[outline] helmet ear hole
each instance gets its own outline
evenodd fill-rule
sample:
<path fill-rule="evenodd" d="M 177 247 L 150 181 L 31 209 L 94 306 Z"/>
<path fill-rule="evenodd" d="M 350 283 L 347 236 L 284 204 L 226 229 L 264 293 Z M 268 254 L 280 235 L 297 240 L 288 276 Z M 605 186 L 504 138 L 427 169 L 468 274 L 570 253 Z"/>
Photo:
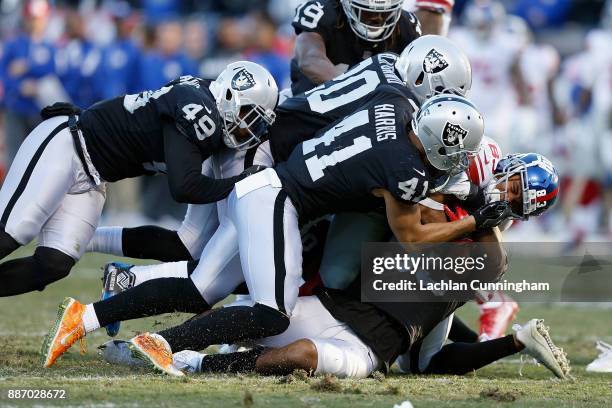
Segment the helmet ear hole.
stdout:
<path fill-rule="evenodd" d="M 231 101 L 232 99 L 232 94 L 230 90 L 228 88 L 226 92 L 226 97 L 225 97 L 227 101 Z"/>
<path fill-rule="evenodd" d="M 423 83 L 424 77 L 424 73 L 422 70 L 421 72 L 417 78 L 414 85 L 419 86 Z"/>
<path fill-rule="evenodd" d="M 438 154 L 442 156 L 446 156 L 446 148 L 443 146 L 441 146 L 438 150 Z"/>

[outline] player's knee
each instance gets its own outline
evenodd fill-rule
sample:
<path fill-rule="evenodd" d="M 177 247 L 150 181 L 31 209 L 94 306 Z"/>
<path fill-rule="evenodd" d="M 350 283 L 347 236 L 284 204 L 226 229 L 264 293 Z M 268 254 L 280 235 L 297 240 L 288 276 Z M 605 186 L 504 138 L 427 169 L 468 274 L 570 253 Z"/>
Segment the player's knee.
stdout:
<path fill-rule="evenodd" d="M 74 266 L 75 260 L 70 256 L 56 249 L 47 247 L 38 247 L 35 251 L 33 257 L 34 261 L 36 262 L 37 270 L 40 271 L 37 281 L 39 287 L 38 290 L 42 290 L 47 285 L 68 276 L 72 267 Z"/>
<path fill-rule="evenodd" d="M 253 311 L 256 322 L 262 330 L 262 337 L 267 337 L 277 335 L 283 333 L 288 327 L 290 322 L 288 316 L 276 309 L 262 304 L 256 303 L 253 308 Z"/>
<path fill-rule="evenodd" d="M 9 234 L 3 229 L 0 229 L 0 258 L 3 258 L 11 253 L 17 249 L 21 245 Z"/>
<path fill-rule="evenodd" d="M 292 343 L 286 347 L 286 358 L 289 365 L 295 369 L 302 369 L 308 372 L 313 372 L 317 369 L 318 357 L 317 349 L 314 343 L 308 339 L 301 339 Z"/>

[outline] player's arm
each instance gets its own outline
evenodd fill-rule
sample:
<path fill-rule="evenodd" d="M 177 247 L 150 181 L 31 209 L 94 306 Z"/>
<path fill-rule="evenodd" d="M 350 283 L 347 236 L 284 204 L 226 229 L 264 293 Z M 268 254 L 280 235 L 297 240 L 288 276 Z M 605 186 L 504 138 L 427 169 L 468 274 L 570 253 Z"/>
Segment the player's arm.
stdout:
<path fill-rule="evenodd" d="M 450 18 L 445 16 L 450 16 L 454 4 L 454 0 L 417 0 L 415 13 L 421 25 L 421 30 L 423 35 L 431 34 L 440 35 L 446 35 Z"/>
<path fill-rule="evenodd" d="M 202 163 L 205 159 L 197 146 L 178 130 L 173 122 L 165 122 L 163 126 L 165 155 L 168 180 L 171 195 L 175 201 L 183 203 L 202 204 L 215 202 L 227 197 L 236 182 L 244 176 L 241 175 L 225 179 L 216 179 L 202 175 Z"/>
<path fill-rule="evenodd" d="M 304 75 L 317 85 L 332 79 L 346 71 L 347 66 L 343 64 L 335 65 L 330 61 L 326 54 L 326 49 L 324 41 L 321 35 L 315 32 L 302 32 L 297 36 L 295 46 L 295 55 L 298 66 Z"/>
<path fill-rule="evenodd" d="M 382 189 L 376 189 L 373 194 L 384 198 L 387 217 L 389 225 L 398 241 L 403 242 L 417 243 L 422 242 L 448 242 L 459 238 L 476 230 L 476 224 L 475 217 L 471 216 L 454 222 L 433 223 L 423 224 L 421 220 L 421 211 L 418 204 L 411 204 L 402 202 L 393 197 L 389 191 Z"/>
<path fill-rule="evenodd" d="M 414 12 L 420 23 L 423 36 L 424 35 L 432 34 L 439 35 L 445 35 L 445 27 L 444 16 L 442 13 L 436 12 L 429 10 L 423 9 L 419 9 Z"/>
<path fill-rule="evenodd" d="M 521 58 L 521 52 L 514 59 L 511 68 L 511 75 L 514 86 L 518 95 L 520 104 L 523 105 L 530 105 L 532 101 L 531 100 L 531 96 L 529 91 L 529 87 L 526 81 L 522 71 L 520 62 Z"/>

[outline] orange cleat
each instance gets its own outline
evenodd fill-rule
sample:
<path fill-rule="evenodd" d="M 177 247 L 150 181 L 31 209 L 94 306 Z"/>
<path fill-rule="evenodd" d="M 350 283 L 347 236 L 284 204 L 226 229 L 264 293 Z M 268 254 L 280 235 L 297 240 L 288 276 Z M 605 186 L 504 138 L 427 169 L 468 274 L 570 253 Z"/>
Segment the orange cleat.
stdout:
<path fill-rule="evenodd" d="M 44 340 L 41 351 L 41 359 L 44 367 L 48 368 L 54 364 L 56 360 L 74 344 L 78 340 L 82 339 L 86 335 L 82 317 L 85 311 L 85 305 L 72 298 L 68 297 L 59 306 L 57 318 L 54 325 Z"/>
<path fill-rule="evenodd" d="M 131 339 L 128 343 L 128 347 L 132 352 L 132 356 L 140 359 L 157 370 L 172 376 L 184 376 L 184 373 L 177 369 L 173 364 L 173 358 L 170 346 L 163 337 L 155 333 L 151 334 L 147 332 L 139 335 Z"/>

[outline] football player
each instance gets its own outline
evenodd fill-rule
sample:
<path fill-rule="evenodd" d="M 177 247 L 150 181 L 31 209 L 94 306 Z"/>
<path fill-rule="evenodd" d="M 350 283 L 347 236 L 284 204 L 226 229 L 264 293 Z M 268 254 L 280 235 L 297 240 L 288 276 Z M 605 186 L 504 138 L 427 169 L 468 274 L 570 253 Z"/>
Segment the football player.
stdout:
<path fill-rule="evenodd" d="M 423 36 L 413 42 L 399 56 L 389 53 L 383 53 L 365 60 L 344 74 L 310 91 L 287 100 L 279 106 L 275 122 L 269 129 L 266 142 L 256 148 L 249 150 L 244 158 L 246 168 L 253 164 L 270 166 L 286 161 L 294 147 L 301 142 L 308 139 L 318 130 L 353 111 L 376 95 L 383 85 L 395 88 L 412 101 L 413 105 L 420 104 L 428 98 L 443 91 L 463 94 L 470 88 L 470 67 L 466 57 L 448 39 L 437 36 Z M 146 226 L 134 228 L 104 227 L 97 230 L 90 244 L 91 250 L 141 258 L 151 258 L 167 261 L 177 261 L 200 258 L 204 246 L 219 225 L 207 207 L 190 205 L 182 225 L 176 232 L 153 226 Z M 199 267 L 197 262 L 176 262 L 160 265 L 134 266 L 110 262 L 105 268 L 103 299 L 151 279 L 164 278 L 190 278 L 194 281 L 205 279 L 206 283 L 200 283 L 208 291 L 201 291 L 205 299 L 217 301 L 217 293 L 226 294 L 233 280 L 223 278 L 237 263 L 233 260 L 229 265 L 213 272 L 210 268 Z M 320 243 L 324 242 L 327 230 L 317 223 L 312 229 L 318 233 L 308 235 L 305 239 L 315 239 Z M 144 296 L 140 301 L 133 300 L 144 305 L 152 298 L 150 293 L 143 291 L 131 293 L 133 297 Z M 311 262 L 312 253 L 323 252 L 321 244 L 305 246 L 311 253 L 304 258 Z M 108 334 L 113 336 L 119 331 L 119 322 L 107 327 Z M 223 214 L 225 203 L 219 203 L 218 212 Z M 318 261 L 312 260 L 314 266 L 313 271 L 318 271 Z M 228 176 L 227 171 L 219 171 L 224 177 Z M 241 270 L 236 270 L 238 278 L 242 276 Z M 355 223 L 355 213 L 349 222 Z M 168 294 L 168 287 L 164 285 L 164 293 Z M 232 168 L 236 169 L 243 164 L 242 162 Z M 218 284 L 211 285 L 210 280 Z"/>
<path fill-rule="evenodd" d="M 443 91 L 465 95 L 471 85 L 471 69 L 466 56 L 448 39 L 437 36 L 423 36 L 415 41 L 399 55 L 385 53 L 366 59 L 345 73 L 316 88 L 287 100 L 277 107 L 275 123 L 269 128 L 267 140 L 262 147 L 250 149 L 245 158 L 245 168 L 249 168 L 256 151 L 266 151 L 272 160 L 270 164 L 286 161 L 295 146 L 334 121 L 352 112 L 374 95 L 381 86 L 388 85 L 396 88 L 419 105 L 428 98 Z M 155 259 L 167 262 L 198 259 L 213 227 L 206 227 L 210 222 L 210 211 L 205 207 L 190 205 L 181 227 L 176 232 L 153 226 L 146 226 L 134 228 L 102 227 L 96 230 L 87 250 L 137 258 Z"/>
<path fill-rule="evenodd" d="M 42 112 L 46 120 L 33 131 L 21 147 L 0 191 L 0 257 L 6 256 L 38 235 L 38 245 L 33 256 L 0 263 L 1 296 L 9 296 L 43 289 L 48 284 L 65 277 L 84 251 L 95 230 L 105 199 L 104 183 L 163 171 L 168 174 L 169 186 L 173 198 L 180 202 L 203 203 L 214 202 L 226 196 L 243 175 L 220 181 L 201 174 L 203 160 L 215 152 L 226 147 L 243 148 L 259 142 L 266 129 L 274 120 L 274 110 L 278 97 L 278 90 L 272 77 L 263 67 L 250 62 L 238 62 L 228 66 L 216 81 L 207 81 L 191 77 L 182 77 L 155 91 L 146 91 L 136 95 L 127 95 L 97 103 L 81 113 L 64 104 L 56 104 Z"/>
<path fill-rule="evenodd" d="M 487 134 L 497 141 L 504 151 L 514 151 L 509 133 L 512 128 L 512 115 L 508 113 L 513 111 L 517 105 L 528 103 L 529 99 L 529 93 L 520 66 L 520 51 L 523 45 L 521 41 L 510 35 L 505 28 L 505 10 L 502 4 L 496 1 L 483 1 L 481 2 L 471 2 L 466 8 L 464 15 L 466 28 L 461 27 L 451 30 L 449 37 L 456 42 L 466 53 L 472 65 L 473 73 L 473 84 L 470 96 L 482 106 L 482 113 L 488 120 Z"/>
<path fill-rule="evenodd" d="M 388 94 L 373 98 L 367 105 L 318 133 L 316 138 L 304 142 L 295 149 L 288 161 L 249 179 L 248 183 L 238 184 L 229 198 L 227 214 L 216 233 L 206 246 L 198 267 L 211 270 L 192 280 L 179 279 L 182 286 L 181 299 L 173 300 L 175 307 L 207 304 L 201 297 L 218 278 L 227 284 L 234 278 L 238 284 L 244 278 L 255 303 L 254 307 L 238 307 L 216 310 L 207 316 L 168 330 L 180 332 L 183 344 L 216 344 L 279 334 L 287 328 L 301 278 L 301 242 L 297 220 L 304 222 L 322 215 L 349 210 L 366 211 L 385 205 L 395 236 L 402 242 L 434 241 L 451 239 L 505 217 L 510 209 L 504 203 L 496 203 L 478 210 L 475 217 L 454 223 L 421 225 L 415 204 L 428 193 L 429 172 L 449 172 L 466 161 L 468 153 L 478 150 L 482 136 L 482 119 L 473 105 L 464 98 L 448 95 L 431 98 L 422 109 L 417 121 L 419 137 L 408 129 L 412 116 L 412 105 L 396 90 L 390 88 Z M 84 305 L 68 297 L 58 311 L 58 320 L 43 345 L 43 359 L 45 366 L 49 366 L 78 339 L 87 333 L 126 315 L 118 316 L 104 306 Z M 243 276 L 218 275 L 218 271 L 240 250 Z M 116 303 L 133 302 L 127 291 L 111 298 Z M 130 310 L 130 316 L 141 317 L 143 310 Z M 144 290 L 152 281 L 135 288 Z M 65 339 L 62 334 L 67 331 L 73 333 Z"/>
<path fill-rule="evenodd" d="M 291 90 L 294 95 L 304 92 L 343 73 L 349 68 L 370 57 L 381 52 L 393 52 L 399 54 L 408 44 L 421 35 L 419 23 L 415 15 L 402 10 L 403 0 L 310 0 L 297 7 L 292 24 L 297 36 L 295 44 L 295 56 L 291 62 Z"/>
<path fill-rule="evenodd" d="M 365 378 L 377 369 L 387 370 L 399 353 L 398 363 L 402 371 L 417 374 L 464 374 L 482 367 L 504 357 L 523 351 L 540 361 L 558 377 L 565 378 L 569 372 L 569 363 L 563 351 L 555 346 L 541 320 L 533 319 L 516 333 L 497 340 L 474 344 L 459 341 L 446 345 L 454 310 L 463 304 L 455 302 L 415 303 L 391 305 L 378 303 L 363 304 L 359 301 L 361 294 L 358 278 L 347 291 L 323 289 L 315 296 L 299 297 L 288 329 L 280 335 L 253 341 L 253 350 L 225 355 L 207 355 L 188 350 L 173 354 L 173 365 L 187 372 L 232 372 L 255 371 L 262 374 L 285 375 L 298 368 L 317 374 L 333 374 L 340 377 Z M 545 185 L 545 191 L 554 191 L 559 186 L 556 172 L 544 157 L 533 153 L 513 156 L 500 162 L 499 178 L 508 180 L 516 177 L 527 180 L 529 186 L 525 196 L 545 197 L 539 192 Z M 126 364 L 135 363 L 125 341 L 110 341 L 102 347 L 105 358 L 110 361 Z M 500 243 L 499 235 L 489 230 L 473 236 L 479 242 L 487 242 L 487 253 L 494 257 L 493 243 Z M 167 342 L 157 335 L 144 336 L 133 340 L 140 344 L 146 337 L 169 357 L 171 351 Z M 538 208 L 538 214 L 550 208 L 556 200 L 556 196 L 523 208 L 522 213 Z M 499 188 L 507 192 L 502 199 L 510 198 L 515 202 L 513 188 Z M 497 267 L 502 274 L 506 263 L 502 251 Z M 447 209 L 451 220 L 459 218 L 460 209 L 455 213 Z M 233 303 L 225 307 L 241 306 L 242 304 Z M 173 367 L 169 372 L 180 375 Z M 405 327 L 413 328 L 409 333 Z"/>

